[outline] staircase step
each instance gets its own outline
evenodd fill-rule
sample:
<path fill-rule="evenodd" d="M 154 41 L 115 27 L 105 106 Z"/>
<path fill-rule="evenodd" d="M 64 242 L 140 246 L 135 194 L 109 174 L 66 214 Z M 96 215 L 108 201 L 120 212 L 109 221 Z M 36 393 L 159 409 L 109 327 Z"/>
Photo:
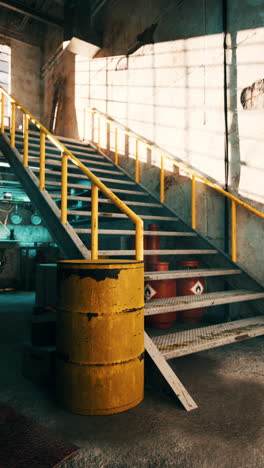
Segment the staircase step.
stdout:
<path fill-rule="evenodd" d="M 78 155 L 96 158 L 97 159 L 104 159 L 104 156 L 101 155 L 97 153 L 93 150 L 88 148 L 84 148 L 83 151 L 77 151 L 73 149 L 70 149 L 67 144 L 68 149 L 72 152 L 72 154 L 78 157 Z M 61 155 L 61 151 L 56 146 L 51 143 L 46 142 L 46 153 L 53 152 L 57 153 L 57 154 Z M 31 143 L 29 140 L 29 153 L 31 150 L 31 148 L 37 148 L 39 151 L 39 144 Z M 19 143 L 15 143 L 17 148 L 22 148 L 23 150 L 23 142 Z"/>
<path fill-rule="evenodd" d="M 84 150 L 89 149 L 95 151 L 97 151 L 96 150 L 86 143 L 82 143 L 79 141 L 73 141 L 73 140 L 69 138 L 69 139 L 63 137 L 61 138 L 54 135 L 54 137 L 62 143 L 67 147 L 71 147 L 78 148 Z M 33 141 L 32 140 L 37 142 L 38 143 L 39 143 L 40 137 L 40 133 L 33 133 L 31 130 L 29 133 L 29 142 Z M 16 139 L 24 141 L 23 140 L 24 138 L 23 133 L 16 132 Z M 54 144 L 48 139 L 50 138 L 46 137 L 46 145 Z"/>
<path fill-rule="evenodd" d="M 197 255 L 216 254 L 219 252 L 216 250 L 203 250 L 199 249 L 193 250 L 190 249 L 186 250 L 144 250 L 144 255 Z M 134 256 L 135 254 L 135 250 L 104 250 L 100 251 L 99 250 L 99 255 L 110 256 Z M 171 299 L 180 299 L 178 298 L 167 298 L 166 300 Z M 160 301 L 162 301 L 166 299 L 160 299 Z M 263 296 L 264 298 L 264 294 L 263 292 Z M 152 314 L 148 314 L 146 315 L 150 315 Z M 158 313 L 160 312 L 155 312 Z"/>
<path fill-rule="evenodd" d="M 129 201 L 125 201 L 125 204 L 128 205 L 143 206 L 152 207 L 163 208 L 161 204 L 155 203 L 139 202 Z M 68 196 L 68 200 L 73 200 L 91 202 L 91 197 L 77 196 Z M 113 204 L 113 202 L 109 199 L 99 198 L 98 201 L 99 203 L 108 204 Z M 51 194 L 52 198 L 60 200 L 62 195 L 58 194 Z"/>
<path fill-rule="evenodd" d="M 116 174 L 123 177 L 126 175 L 124 173 L 118 170 L 116 170 L 113 166 L 113 170 L 110 170 L 98 168 L 91 168 L 92 172 L 97 172 L 111 174 Z M 62 167 L 61 166 L 61 162 L 59 161 L 55 161 L 51 159 L 47 158 L 46 161 L 46 166 Z M 73 168 L 76 170 L 78 169 L 74 163 L 70 163 L 69 161 L 68 165 L 68 169 Z M 29 157 L 29 160 L 33 162 L 34 161 L 39 162 L 39 158 L 37 157 Z"/>
<path fill-rule="evenodd" d="M 107 187 L 114 193 L 120 193 L 137 195 L 142 196 L 149 196 L 145 192 L 122 189 L 110 187 Z M 91 185 L 80 184 L 68 183 L 68 188 L 79 188 L 85 190 L 91 190 Z M 52 186 L 57 187 L 61 187 L 61 182 L 47 180 L 45 186 L 46 184 L 46 187 Z"/>
<path fill-rule="evenodd" d="M 159 216 L 151 215 L 139 215 L 141 219 L 159 220 L 162 221 L 177 221 L 178 218 L 174 217 Z M 100 212 L 98 214 L 99 217 L 118 218 L 127 218 L 129 219 L 127 215 L 122 213 Z M 91 216 L 91 211 L 86 211 L 68 210 L 68 215 L 88 216 L 87 217 Z"/>
<path fill-rule="evenodd" d="M 185 355 L 190 354 L 228 344 L 263 335 L 264 333 L 264 315 L 254 317 L 208 326 L 174 333 L 159 335 L 161 336 L 151 337 L 154 343 L 162 354 L 165 359 L 170 359 Z"/>
<path fill-rule="evenodd" d="M 110 182 L 118 184 L 132 185 L 136 185 L 136 183 L 132 181 L 123 180 L 100 177 L 100 180 L 104 182 Z M 84 174 L 73 174 L 69 172 L 68 173 L 68 178 L 82 179 L 89 180 L 89 178 Z M 48 174 L 56 176 L 61 176 L 61 172 L 52 170 L 46 169 L 45 173 Z M 41 170 L 38 168 L 31 168 L 32 171 L 37 173 Z"/>
<path fill-rule="evenodd" d="M 171 279 L 204 277 L 233 275 L 242 273 L 242 271 L 238 269 L 196 269 L 188 270 L 181 270 L 159 271 L 153 271 L 145 272 L 145 281 L 149 281 L 162 280 Z"/>
<path fill-rule="evenodd" d="M 226 291 L 209 293 L 197 295 L 183 296 L 151 300 L 145 303 L 145 315 L 152 315 L 169 312 L 200 308 L 201 307 L 206 307 L 252 300 L 264 298 L 264 292 L 260 292 L 243 290 L 234 290 L 230 291 Z"/>
<path fill-rule="evenodd" d="M 146 230 L 148 231 L 144 231 L 144 235 L 157 235 L 164 236 L 183 237 L 196 237 L 197 235 L 196 233 L 188 232 L 166 231 L 150 231 Z M 119 230 L 101 229 L 98 233 L 109 235 L 117 235 L 121 236 L 126 235 L 135 235 L 135 230 Z M 76 228 L 75 231 L 79 234 L 89 234 L 91 233 L 91 229 L 80 228 Z"/>
<path fill-rule="evenodd" d="M 105 166 L 112 167 L 116 167 L 111 162 L 103 161 L 98 161 L 93 159 L 93 156 L 89 155 L 85 156 L 85 154 L 84 153 L 84 157 L 80 158 L 78 156 L 79 161 L 84 162 L 82 163 L 87 163 L 95 165 Z M 53 161 L 60 161 L 61 159 L 61 154 L 49 154 L 47 151 L 46 157 L 51 159 Z M 29 159 L 31 159 L 35 158 L 35 160 L 39 161 L 39 151 L 36 151 L 30 150 L 28 155 L 32 155 L 36 154 L 38 156 L 30 156 Z"/>

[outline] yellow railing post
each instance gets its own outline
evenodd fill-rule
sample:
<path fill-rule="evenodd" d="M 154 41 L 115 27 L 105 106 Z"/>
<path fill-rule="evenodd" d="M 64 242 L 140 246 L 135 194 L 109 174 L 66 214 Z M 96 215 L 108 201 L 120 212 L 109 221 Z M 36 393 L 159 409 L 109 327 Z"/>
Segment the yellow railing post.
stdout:
<path fill-rule="evenodd" d="M 191 210 L 192 228 L 195 229 L 196 229 L 197 224 L 196 205 L 196 178 L 193 174 L 192 178 L 192 182 L 191 199 Z"/>
<path fill-rule="evenodd" d="M 62 155 L 62 159 L 61 178 L 61 222 L 66 224 L 67 220 L 67 205 L 68 185 L 68 156 L 63 151 Z"/>
<path fill-rule="evenodd" d="M 45 189 L 45 136 L 44 132 L 41 131 L 40 134 L 40 164 L 39 183 L 39 187 L 41 191 Z"/>
<path fill-rule="evenodd" d="M 231 243 L 232 241 L 232 261 L 235 262 L 237 261 L 237 231 L 236 233 L 237 228 L 237 224 L 236 207 L 236 203 L 233 199 L 232 201 L 231 210 L 231 224 L 232 238 Z"/>
<path fill-rule="evenodd" d="M 3 92 L 2 91 L 1 100 L 1 132 L 4 133 L 4 122 L 5 106 L 5 96 Z"/>
<path fill-rule="evenodd" d="M 93 260 L 97 260 L 98 258 L 98 188 L 93 182 L 92 186 L 91 195 L 92 198 L 91 203 L 91 259 Z"/>
<path fill-rule="evenodd" d="M 163 203 L 164 203 L 165 198 L 165 194 L 164 177 L 164 157 L 162 153 L 160 160 L 160 202 Z"/>
<path fill-rule="evenodd" d="M 114 161 L 115 165 L 118 165 L 119 161 L 118 144 L 118 129 L 119 128 L 115 127 L 115 157 Z"/>
<path fill-rule="evenodd" d="M 135 167 L 135 181 L 138 182 L 140 181 L 140 170 L 138 148 L 138 139 L 136 139 L 136 150 Z"/>
<path fill-rule="evenodd" d="M 86 108 L 84 108 L 83 113 L 83 139 L 85 142 L 86 138 L 86 134 L 87 118 L 87 112 Z"/>
<path fill-rule="evenodd" d="M 24 144 L 23 145 L 23 165 L 26 167 L 28 167 L 28 135 L 29 121 L 29 117 L 26 113 L 22 116 L 24 117 L 23 122 Z"/>
<path fill-rule="evenodd" d="M 97 147 L 98 145 L 98 150 L 101 151 L 101 119 L 99 114 L 98 116 L 98 142 Z"/>
<path fill-rule="evenodd" d="M 14 102 L 12 102 L 11 109 L 11 128 L 10 145 L 11 147 L 15 147 L 15 134 L 16 116 L 16 103 Z"/>

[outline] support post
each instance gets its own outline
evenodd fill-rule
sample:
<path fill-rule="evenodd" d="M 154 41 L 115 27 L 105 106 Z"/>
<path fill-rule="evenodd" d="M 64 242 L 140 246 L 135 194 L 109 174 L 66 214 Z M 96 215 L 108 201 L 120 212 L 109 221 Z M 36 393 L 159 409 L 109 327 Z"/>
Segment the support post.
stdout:
<path fill-rule="evenodd" d="M 39 187 L 41 191 L 45 189 L 45 133 L 41 131 L 40 134 L 40 168 L 39 183 Z"/>
<path fill-rule="evenodd" d="M 98 150 L 101 151 L 101 118 L 99 114 L 98 117 Z"/>
<path fill-rule="evenodd" d="M 193 399 L 169 365 L 164 358 L 154 343 L 151 339 L 146 332 L 144 333 L 145 337 L 145 348 L 150 357 L 161 373 L 187 412 L 197 408 L 197 406 Z"/>
<path fill-rule="evenodd" d="M 231 214 L 231 219 L 232 239 L 232 260 L 233 262 L 237 262 L 237 228 L 236 203 L 233 199 L 232 201 Z"/>
<path fill-rule="evenodd" d="M 165 197 L 164 177 L 164 155 L 161 155 L 160 164 L 160 202 L 163 203 L 164 203 Z"/>
<path fill-rule="evenodd" d="M 5 106 L 5 96 L 3 92 L 2 91 L 1 100 L 1 131 L 3 134 L 5 129 L 4 126 L 4 122 Z"/>
<path fill-rule="evenodd" d="M 62 155 L 62 159 L 61 180 L 61 222 L 66 224 L 67 220 L 67 198 L 68 186 L 67 188 L 68 183 L 67 178 L 68 180 L 68 159 L 67 155 L 63 152 Z"/>
<path fill-rule="evenodd" d="M 91 255 L 91 259 L 93 260 L 97 260 L 98 258 L 98 187 L 94 184 L 92 184 L 91 197 L 92 198 L 91 203 Z"/>
<path fill-rule="evenodd" d="M 138 140 L 136 137 L 136 153 L 135 157 L 136 155 L 135 162 L 135 181 L 138 182 L 140 181 L 140 165 L 139 161 L 138 146 Z"/>
<path fill-rule="evenodd" d="M 86 139 L 86 134 L 87 118 L 87 111 L 85 107 L 83 110 L 83 141 L 87 140 Z"/>
<path fill-rule="evenodd" d="M 195 229 L 196 229 L 197 224 L 196 209 L 196 179 L 194 175 L 192 177 L 192 181 L 191 200 L 191 210 L 192 228 Z"/>
<path fill-rule="evenodd" d="M 29 124 L 29 116 L 26 114 L 24 114 L 23 130 L 24 136 L 23 155 L 23 163 L 24 167 L 28 167 L 28 140 L 29 134 L 28 135 Z"/>
<path fill-rule="evenodd" d="M 118 129 L 119 128 L 115 127 L 115 157 L 114 161 L 115 165 L 118 165 L 119 161 L 118 146 Z"/>
<path fill-rule="evenodd" d="M 14 102 L 12 102 L 11 109 L 11 130 L 10 141 L 10 145 L 11 147 L 15 147 L 15 133 L 16 115 L 16 103 Z"/>

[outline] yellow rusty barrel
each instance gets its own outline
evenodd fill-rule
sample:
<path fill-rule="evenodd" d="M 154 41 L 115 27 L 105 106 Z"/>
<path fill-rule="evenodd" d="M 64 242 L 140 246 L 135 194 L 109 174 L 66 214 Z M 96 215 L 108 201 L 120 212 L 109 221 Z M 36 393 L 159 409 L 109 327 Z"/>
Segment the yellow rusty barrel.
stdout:
<path fill-rule="evenodd" d="M 61 404 L 67 409 L 75 413 L 92 415 L 117 413 L 133 407 L 142 402 L 144 390 L 144 271 L 143 262 L 124 260 L 110 260 L 102 259 L 97 261 L 83 260 L 58 262 L 58 305 L 57 328 L 57 397 Z"/>

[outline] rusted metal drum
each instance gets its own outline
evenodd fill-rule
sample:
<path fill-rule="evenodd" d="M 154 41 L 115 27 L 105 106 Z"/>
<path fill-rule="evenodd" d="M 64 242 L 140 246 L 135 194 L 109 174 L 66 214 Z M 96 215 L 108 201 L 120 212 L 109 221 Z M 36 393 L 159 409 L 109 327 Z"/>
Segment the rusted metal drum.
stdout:
<path fill-rule="evenodd" d="M 161 280 L 149 281 L 145 286 L 145 300 L 158 299 L 176 296 L 176 281 L 173 279 L 169 279 L 167 280 Z M 176 318 L 176 312 L 168 312 L 170 313 L 165 313 L 153 315 L 146 318 L 146 325 L 153 328 L 166 329 L 172 327 Z M 169 262 L 159 262 L 153 265 L 155 271 L 169 271 Z"/>
<path fill-rule="evenodd" d="M 97 261 L 83 260 L 58 262 L 58 305 L 57 328 L 57 397 L 63 407 L 75 413 L 91 415 L 117 413 L 133 407 L 143 400 L 144 384 L 144 274 L 143 262 L 124 260 L 112 260 L 102 259 Z"/>
<path fill-rule="evenodd" d="M 182 296 L 195 295 L 204 293 L 205 289 L 205 284 L 203 278 L 195 277 L 190 278 L 177 279 L 177 290 L 178 296 Z M 195 309 L 191 309 L 185 310 L 178 312 L 178 319 L 185 323 L 198 323 L 204 314 L 205 312 L 204 308 L 199 308 Z M 196 269 L 199 265 L 199 261 L 193 261 L 187 260 L 189 261 L 181 261 L 180 264 L 181 268 L 192 269 Z"/>

